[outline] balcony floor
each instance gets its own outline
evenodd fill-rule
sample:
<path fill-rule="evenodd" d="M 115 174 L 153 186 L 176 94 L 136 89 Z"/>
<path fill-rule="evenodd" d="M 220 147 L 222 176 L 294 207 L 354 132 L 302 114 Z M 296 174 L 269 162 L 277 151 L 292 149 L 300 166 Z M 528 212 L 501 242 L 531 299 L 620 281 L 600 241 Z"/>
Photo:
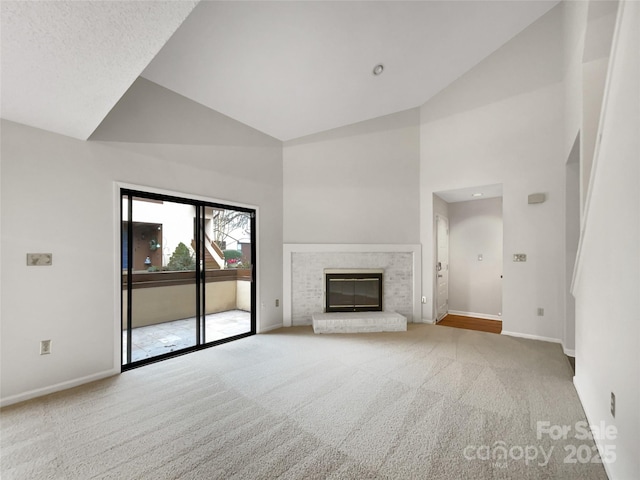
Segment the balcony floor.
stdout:
<path fill-rule="evenodd" d="M 136 361 L 183 349 L 196 344 L 196 324 L 195 317 L 178 320 L 143 327 L 133 328 L 132 333 L 132 361 Z M 232 310 L 224 312 L 206 315 L 205 323 L 206 343 L 249 332 L 251 328 L 251 316 L 250 312 L 238 310 Z M 122 337 L 123 341 L 123 352 L 127 347 L 127 338 L 126 331 L 123 331 Z"/>

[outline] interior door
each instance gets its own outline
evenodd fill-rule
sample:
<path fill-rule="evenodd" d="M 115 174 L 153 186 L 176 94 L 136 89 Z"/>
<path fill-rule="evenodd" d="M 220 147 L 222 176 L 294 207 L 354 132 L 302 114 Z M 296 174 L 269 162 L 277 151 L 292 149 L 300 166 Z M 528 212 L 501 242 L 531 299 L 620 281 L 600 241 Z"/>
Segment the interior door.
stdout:
<path fill-rule="evenodd" d="M 448 218 L 438 215 L 436 217 L 436 311 L 436 318 L 438 322 L 448 314 L 448 298 L 449 290 L 448 286 L 449 274 L 449 233 Z"/>

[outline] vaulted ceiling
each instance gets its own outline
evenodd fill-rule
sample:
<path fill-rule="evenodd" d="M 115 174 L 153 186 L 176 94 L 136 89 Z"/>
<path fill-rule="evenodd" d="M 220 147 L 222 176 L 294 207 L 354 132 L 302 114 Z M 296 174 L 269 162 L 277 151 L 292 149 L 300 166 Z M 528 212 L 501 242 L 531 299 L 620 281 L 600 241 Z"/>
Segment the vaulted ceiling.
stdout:
<path fill-rule="evenodd" d="M 6 119 L 81 139 L 87 139 L 108 113 L 198 3 L 194 1 L 121 1 L 2 1 L 0 3 L 1 25 L 1 106 L 0 115 Z"/>
<path fill-rule="evenodd" d="M 86 1 L 31 2 L 2 0 L 1 5 L 2 22 L 1 79 L 1 117 L 81 139 L 88 138 L 138 75 L 279 139 L 287 140 L 419 106 L 480 62 L 558 3 L 544 0 L 504 1 L 281 1 L 206 1 Z M 376 77 L 371 71 L 378 64 L 384 65 L 384 72 Z"/>

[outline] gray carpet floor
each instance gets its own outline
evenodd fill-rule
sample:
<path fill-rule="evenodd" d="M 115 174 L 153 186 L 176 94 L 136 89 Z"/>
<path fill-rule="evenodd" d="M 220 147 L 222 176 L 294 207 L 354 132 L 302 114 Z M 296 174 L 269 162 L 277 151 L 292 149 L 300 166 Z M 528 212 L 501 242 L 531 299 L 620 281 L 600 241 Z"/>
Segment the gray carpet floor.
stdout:
<path fill-rule="evenodd" d="M 605 479 L 604 467 L 596 463 L 567 463 L 572 448 L 585 445 L 594 450 L 593 441 L 575 439 L 572 433 L 565 439 L 552 440 L 548 434 L 537 435 L 537 422 L 572 426 L 586 420 L 572 383 L 570 367 L 560 345 L 432 325 L 409 325 L 408 332 L 364 334 L 314 335 L 310 326 L 282 329 L 136 369 L 111 378 L 1 409 L 1 479 L 274 479 Z"/>

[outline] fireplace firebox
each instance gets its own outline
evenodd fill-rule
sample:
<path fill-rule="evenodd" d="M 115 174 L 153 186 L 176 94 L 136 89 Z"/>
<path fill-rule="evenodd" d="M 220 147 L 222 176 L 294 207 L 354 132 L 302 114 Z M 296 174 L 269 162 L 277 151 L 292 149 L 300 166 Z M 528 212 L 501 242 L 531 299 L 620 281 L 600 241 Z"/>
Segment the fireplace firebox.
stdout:
<path fill-rule="evenodd" d="M 325 309 L 326 312 L 353 312 L 382 311 L 382 295 L 383 275 L 381 272 L 325 272 L 325 298 L 326 302 Z"/>

